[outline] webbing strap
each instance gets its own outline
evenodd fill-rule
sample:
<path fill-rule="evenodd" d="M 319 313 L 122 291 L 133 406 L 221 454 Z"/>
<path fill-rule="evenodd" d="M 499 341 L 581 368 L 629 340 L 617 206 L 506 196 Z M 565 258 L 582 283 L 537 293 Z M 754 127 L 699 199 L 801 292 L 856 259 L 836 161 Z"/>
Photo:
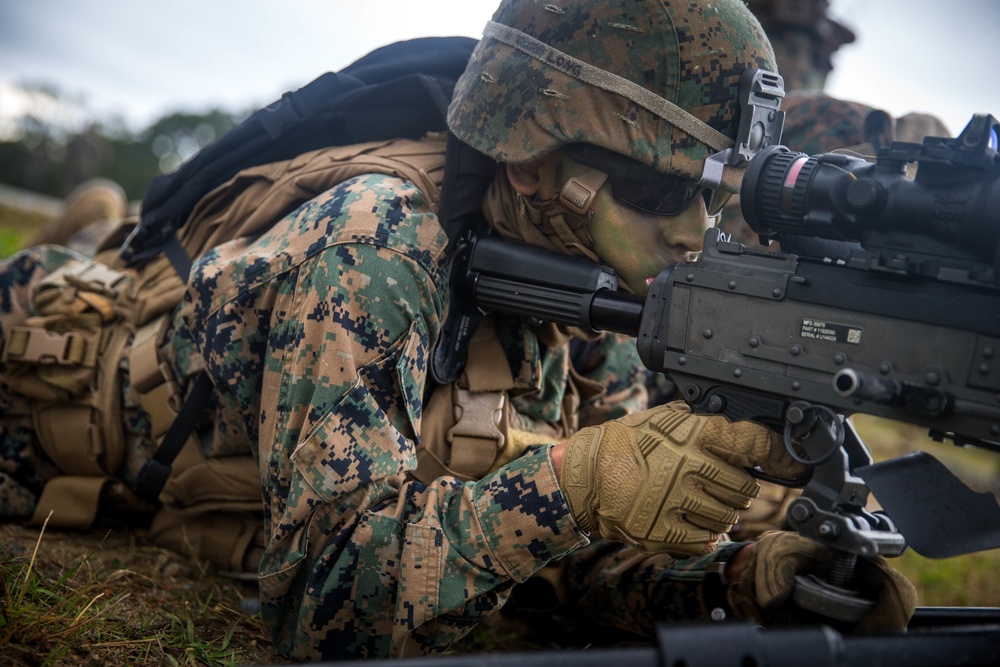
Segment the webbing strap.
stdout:
<path fill-rule="evenodd" d="M 168 315 L 162 315 L 137 330 L 128 353 L 128 364 L 131 383 L 133 388 L 138 395 L 140 404 L 150 420 L 152 437 L 158 440 L 168 431 L 183 403 L 182 397 L 169 364 L 160 360 L 158 349 L 161 335 L 171 320 Z"/>
<path fill-rule="evenodd" d="M 42 365 L 67 365 L 93 367 L 97 361 L 97 347 L 85 335 L 72 331 L 62 333 L 34 327 L 12 327 L 9 337 L 0 360 L 7 362 L 30 363 Z"/>
<path fill-rule="evenodd" d="M 90 259 L 86 260 L 74 260 L 67 263 L 41 280 L 36 287 L 37 291 L 71 285 L 81 290 L 103 295 L 113 299 L 130 279 L 128 274 L 115 270 L 102 263 Z"/>
<path fill-rule="evenodd" d="M 170 234 L 165 240 L 162 247 L 163 252 L 172 266 L 183 281 L 186 282 L 190 275 L 192 264 L 191 259 L 181 244 L 176 234 Z"/>
<path fill-rule="evenodd" d="M 207 405 L 213 386 L 209 375 L 203 371 L 196 377 L 193 385 L 181 408 L 152 458 L 143 465 L 137 477 L 135 492 L 145 499 L 155 501 L 164 487 L 171 472 L 173 463 L 194 429 L 198 417 Z"/>

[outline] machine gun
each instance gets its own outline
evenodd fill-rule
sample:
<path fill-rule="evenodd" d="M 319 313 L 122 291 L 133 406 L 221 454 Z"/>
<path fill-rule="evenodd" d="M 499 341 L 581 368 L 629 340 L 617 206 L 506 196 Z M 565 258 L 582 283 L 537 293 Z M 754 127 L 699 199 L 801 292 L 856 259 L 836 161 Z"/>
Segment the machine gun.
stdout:
<path fill-rule="evenodd" d="M 896 142 L 881 150 L 875 162 L 842 154 L 804 155 L 775 144 L 752 159 L 740 191 L 743 216 L 764 241 L 779 240 L 781 252 L 748 249 L 709 229 L 700 259 L 668 267 L 652 282 L 644 301 L 618 292 L 614 272 L 589 262 L 490 238 L 469 245 L 466 268 L 454 288 L 481 309 L 636 336 L 640 357 L 650 370 L 668 374 L 694 411 L 762 422 L 782 431 L 789 455 L 811 466 L 813 474 L 787 512 L 792 528 L 835 549 L 839 555 L 826 578 L 799 578 L 793 598 L 802 606 L 842 621 L 856 620 L 870 607 L 847 586 L 856 557 L 897 556 L 909 545 L 927 557 L 944 557 L 1000 546 L 1000 508 L 994 495 L 974 492 L 925 452 L 875 464 L 847 416 L 860 412 L 924 426 L 937 439 L 1000 452 L 1000 293 L 996 277 L 1000 247 L 1000 159 L 997 152 L 1000 123 L 992 116 L 976 115 L 958 138 L 928 138 L 921 144 Z M 886 511 L 874 513 L 866 509 L 870 490 Z M 906 176 L 906 165 L 918 165 L 915 180 Z"/>

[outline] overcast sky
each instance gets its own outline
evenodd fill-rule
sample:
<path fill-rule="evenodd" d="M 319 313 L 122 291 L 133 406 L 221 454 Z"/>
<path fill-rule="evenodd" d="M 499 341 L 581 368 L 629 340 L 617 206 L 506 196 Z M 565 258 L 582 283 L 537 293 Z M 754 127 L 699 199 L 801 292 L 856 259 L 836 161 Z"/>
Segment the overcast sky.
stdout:
<path fill-rule="evenodd" d="M 402 39 L 435 35 L 463 35 L 479 37 L 498 0 L 171 0 L 167 2 L 132 0 L 0 0 L 0 115 L 16 110 L 18 100 L 10 84 L 20 82 L 52 85 L 99 117 L 119 116 L 137 130 L 169 111 L 199 111 L 213 105 L 236 111 L 267 104 L 287 90 L 297 88 L 326 71 L 337 70 L 373 48 Z M 1000 3 L 995 0 L 832 0 L 833 14 L 857 33 L 858 41 L 838 51 L 828 93 L 880 107 L 897 116 L 913 110 L 936 114 L 957 134 L 975 111 L 1000 114 L 1000 93 L 992 68 L 1000 26 Z"/>

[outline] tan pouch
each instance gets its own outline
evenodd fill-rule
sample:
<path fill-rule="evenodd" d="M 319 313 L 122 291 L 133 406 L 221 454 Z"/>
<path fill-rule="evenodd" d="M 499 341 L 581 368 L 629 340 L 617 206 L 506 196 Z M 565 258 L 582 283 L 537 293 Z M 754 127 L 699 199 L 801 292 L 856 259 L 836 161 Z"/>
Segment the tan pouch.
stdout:
<path fill-rule="evenodd" d="M 110 514 L 133 517 L 151 513 L 153 507 L 136 496 L 122 480 L 113 477 L 69 476 L 59 476 L 47 482 L 37 503 L 28 525 L 41 526 L 48 520 L 48 526 L 55 528 L 84 529 L 91 527 L 100 509 Z"/>
<path fill-rule="evenodd" d="M 235 572 L 255 572 L 263 553 L 264 540 L 263 505 L 258 468 L 252 455 L 205 458 L 194 439 L 189 439 L 174 462 L 172 473 L 160 495 L 163 506 L 156 514 L 150 527 L 150 538 L 158 545 Z"/>
<path fill-rule="evenodd" d="M 59 469 L 69 475 L 100 476 L 116 474 L 126 454 L 121 411 L 122 392 L 117 363 L 130 334 L 122 325 L 105 329 L 102 335 L 103 343 L 88 391 L 75 400 L 61 402 L 35 401 L 32 407 L 32 421 L 41 448 Z"/>
<path fill-rule="evenodd" d="M 193 511 L 181 511 L 171 507 L 164 507 L 155 515 L 149 530 L 149 537 L 156 545 L 176 552 L 197 560 L 205 560 L 220 568 L 236 572 L 256 572 L 266 545 L 266 535 L 261 514 L 247 511 L 239 512 L 215 510 L 208 507 L 200 507 Z"/>
<path fill-rule="evenodd" d="M 23 326 L 12 327 L 6 339 L 2 359 L 7 366 L 6 380 L 11 390 L 26 397 L 38 400 L 56 402 L 72 400 L 88 390 L 95 376 L 99 352 L 102 346 L 102 319 L 93 312 L 72 315 L 37 316 L 26 319 Z"/>

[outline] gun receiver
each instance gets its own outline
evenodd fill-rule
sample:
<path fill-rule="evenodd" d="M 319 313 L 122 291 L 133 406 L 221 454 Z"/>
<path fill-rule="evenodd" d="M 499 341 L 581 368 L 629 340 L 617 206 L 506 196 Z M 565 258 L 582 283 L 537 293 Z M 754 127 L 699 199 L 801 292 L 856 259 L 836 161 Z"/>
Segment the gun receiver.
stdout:
<path fill-rule="evenodd" d="M 699 260 L 667 267 L 651 284 L 644 302 L 617 292 L 614 273 L 589 262 L 487 238 L 474 243 L 463 287 L 478 308 L 635 336 L 640 357 L 650 370 L 669 374 L 693 410 L 766 423 L 784 433 L 787 453 L 812 466 L 813 474 L 787 512 L 792 527 L 842 554 L 826 581 L 799 581 L 795 595 L 801 605 L 846 621 L 863 616 L 868 603 L 842 588 L 857 557 L 900 555 L 908 543 L 925 556 L 943 557 L 1000 546 L 1000 506 L 991 494 L 977 494 L 923 452 L 876 465 L 846 416 L 863 413 L 924 426 L 934 438 L 1000 451 L 1000 298 L 993 261 L 1000 233 L 1000 168 L 997 120 L 977 115 L 958 139 L 928 138 L 923 145 L 894 143 L 882 151 L 876 164 L 839 154 L 813 158 L 773 145 L 752 160 L 740 193 L 746 218 L 763 239 L 778 238 L 784 252 L 750 250 L 709 229 Z M 875 489 L 886 513 L 866 511 L 870 489 Z M 920 165 L 915 181 L 906 178 L 904 166 L 914 159 Z"/>

